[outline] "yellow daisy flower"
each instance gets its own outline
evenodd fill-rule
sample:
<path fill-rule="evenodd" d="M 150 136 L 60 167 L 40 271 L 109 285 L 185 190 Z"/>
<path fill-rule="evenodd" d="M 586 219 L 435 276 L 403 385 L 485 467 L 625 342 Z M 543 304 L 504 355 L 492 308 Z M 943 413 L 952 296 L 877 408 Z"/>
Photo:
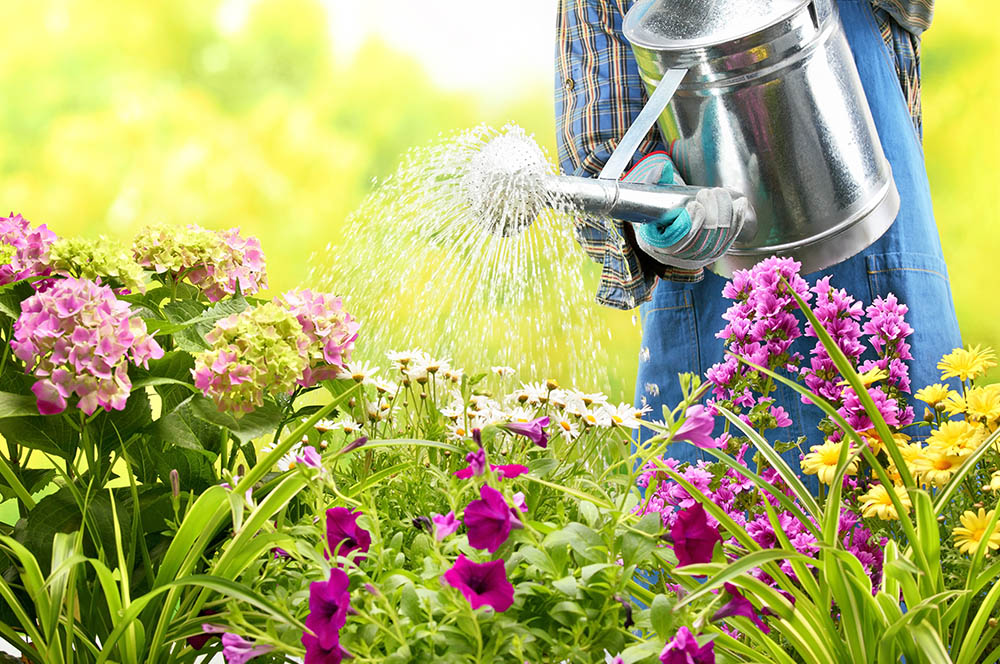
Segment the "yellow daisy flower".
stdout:
<path fill-rule="evenodd" d="M 932 448 L 924 449 L 923 454 L 914 460 L 910 470 L 924 482 L 930 485 L 941 486 L 945 485 L 962 464 L 964 457 L 948 455 Z"/>
<path fill-rule="evenodd" d="M 983 486 L 982 489 L 984 491 L 995 491 L 1000 490 L 1000 470 L 993 472 L 990 478 L 989 483 Z"/>
<path fill-rule="evenodd" d="M 965 412 L 972 418 L 978 420 L 985 420 L 992 422 L 1000 419 L 1000 384 L 992 384 L 984 387 L 973 387 L 968 390 L 965 399 Z"/>
<path fill-rule="evenodd" d="M 898 520 L 898 513 L 891 500 L 888 490 L 882 485 L 876 485 L 860 498 L 862 502 L 862 515 L 867 518 L 876 517 L 883 520 Z M 912 504 L 905 487 L 895 486 L 894 491 L 907 513 L 911 510 Z"/>
<path fill-rule="evenodd" d="M 949 392 L 947 399 L 940 404 L 947 413 L 951 416 L 953 416 L 965 413 L 966 407 L 966 403 L 964 397 L 955 390 Z"/>
<path fill-rule="evenodd" d="M 963 381 L 975 378 L 983 374 L 990 368 L 997 366 L 994 351 L 990 348 L 981 348 L 977 345 L 968 349 L 958 348 L 943 356 L 937 365 L 938 369 L 942 371 L 942 380 L 952 377 L 957 377 Z"/>
<path fill-rule="evenodd" d="M 810 453 L 806 454 L 801 463 L 801 469 L 804 473 L 817 475 L 820 482 L 829 485 L 833 482 L 842 447 L 844 441 L 837 443 L 828 441 L 821 445 L 810 447 Z M 857 474 L 858 460 L 856 456 L 848 463 L 846 472 L 847 476 Z"/>
<path fill-rule="evenodd" d="M 995 527 L 987 537 L 986 530 L 989 520 L 993 517 L 994 509 L 987 512 L 981 507 L 977 512 L 965 511 L 960 518 L 962 525 L 953 529 L 953 534 L 960 553 L 975 554 L 985 536 L 987 549 L 986 556 L 992 550 L 1000 549 L 1000 531 Z"/>
<path fill-rule="evenodd" d="M 950 420 L 942 423 L 938 428 L 933 431 L 927 441 L 929 449 L 944 455 L 951 456 L 965 457 L 973 453 L 979 446 L 986 436 L 986 432 L 982 427 L 964 420 Z"/>
<path fill-rule="evenodd" d="M 916 460 L 922 456 L 925 448 L 918 442 L 912 442 L 904 444 L 899 444 L 898 448 L 903 458 L 907 468 L 912 476 L 919 479 L 919 476 L 915 469 L 914 464 Z M 893 482 L 897 484 L 901 484 L 902 480 L 895 465 L 890 457 L 888 461 L 887 470 Z"/>
<path fill-rule="evenodd" d="M 927 386 L 915 393 L 914 397 L 932 406 L 934 406 L 943 401 L 948 397 L 950 389 L 946 385 L 939 383 Z"/>
<path fill-rule="evenodd" d="M 858 375 L 862 383 L 867 387 L 881 380 L 888 378 L 889 374 L 886 370 L 876 367 Z M 846 386 L 851 383 L 845 379 L 838 382 L 838 385 Z"/>

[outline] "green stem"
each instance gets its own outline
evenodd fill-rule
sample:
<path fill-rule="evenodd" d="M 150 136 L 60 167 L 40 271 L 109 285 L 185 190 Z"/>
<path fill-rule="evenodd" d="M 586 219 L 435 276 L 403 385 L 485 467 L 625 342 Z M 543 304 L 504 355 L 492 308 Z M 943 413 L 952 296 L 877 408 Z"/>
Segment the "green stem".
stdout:
<path fill-rule="evenodd" d="M 0 456 L 0 474 L 3 478 L 14 491 L 18 499 L 24 506 L 27 510 L 34 509 L 35 503 L 30 494 L 13 471 L 1 454 Z"/>

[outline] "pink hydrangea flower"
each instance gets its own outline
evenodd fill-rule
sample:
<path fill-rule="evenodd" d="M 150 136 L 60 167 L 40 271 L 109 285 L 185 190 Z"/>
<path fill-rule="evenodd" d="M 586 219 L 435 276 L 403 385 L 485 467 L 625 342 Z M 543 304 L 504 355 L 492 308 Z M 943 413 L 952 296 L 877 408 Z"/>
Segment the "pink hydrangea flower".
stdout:
<path fill-rule="evenodd" d="M 275 303 L 291 312 L 297 319 L 309 341 L 306 351 L 308 364 L 299 383 L 304 387 L 311 387 L 320 381 L 334 378 L 339 370 L 350 358 L 360 325 L 343 308 L 342 299 L 329 294 L 313 292 L 307 289 L 298 291 L 290 291 L 275 299 Z"/>
<path fill-rule="evenodd" d="M 138 264 L 159 274 L 170 274 L 175 281 L 186 279 L 201 290 L 209 301 L 216 302 L 237 292 L 252 294 L 267 287 L 264 257 L 258 240 L 254 237 L 242 238 L 238 228 L 222 231 L 212 231 L 193 225 L 183 228 L 166 226 L 147 228 L 136 239 L 132 250 Z"/>
<path fill-rule="evenodd" d="M 25 363 L 27 371 L 39 379 L 31 388 L 37 399 L 39 412 L 48 415 L 62 412 L 73 395 L 78 397 L 78 407 L 89 416 L 100 406 L 107 410 L 123 410 L 132 387 L 128 374 L 129 362 L 148 368 L 148 360 L 162 358 L 164 351 L 148 332 L 144 322 L 132 313 L 128 303 L 118 300 L 110 288 L 86 279 L 67 278 L 57 280 L 47 289 L 24 300 L 21 305 L 22 312 L 15 324 L 11 347 L 15 355 Z"/>
<path fill-rule="evenodd" d="M 0 264 L 0 286 L 34 276 L 44 276 L 51 273 L 47 265 L 49 246 L 57 240 L 57 236 L 43 224 L 33 228 L 28 221 L 19 214 L 12 214 L 7 217 L 0 217 L 0 244 L 9 247 L 10 257 L 7 261 Z"/>

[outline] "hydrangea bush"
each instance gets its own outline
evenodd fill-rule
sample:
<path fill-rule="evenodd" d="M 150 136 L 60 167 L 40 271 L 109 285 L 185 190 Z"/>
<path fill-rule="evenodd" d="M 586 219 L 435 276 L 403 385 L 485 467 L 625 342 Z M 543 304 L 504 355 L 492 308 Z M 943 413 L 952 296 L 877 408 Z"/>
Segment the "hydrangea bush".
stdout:
<path fill-rule="evenodd" d="M 267 300 L 254 298 L 267 282 L 259 243 L 234 231 L 158 228 L 142 233 L 127 256 L 109 245 L 62 239 L 13 215 L 0 221 L 6 280 L 0 287 L 0 321 L 6 349 L 0 367 L 0 431 L 8 445 L 0 460 L 0 491 L 16 499 L 21 520 L 0 532 L 0 634 L 32 662 L 195 662 L 219 653 L 230 664 L 252 661 L 693 663 L 736 662 L 988 662 L 1000 658 L 996 551 L 1000 549 L 996 492 L 1000 489 L 1000 389 L 980 382 L 996 358 L 988 348 L 957 349 L 940 360 L 941 383 L 912 387 L 907 306 L 891 296 L 862 303 L 825 278 L 809 285 L 790 258 L 772 258 L 734 276 L 723 292 L 733 302 L 720 325 L 727 352 L 704 376 L 682 375 L 683 403 L 656 413 L 500 366 L 476 374 L 418 350 L 392 352 L 380 365 L 351 361 L 360 327 L 334 295 L 299 289 Z M 801 450 L 799 441 L 770 442 L 791 425 L 788 404 L 777 403 L 777 385 L 786 385 L 822 412 L 823 443 Z M 707 461 L 680 463 L 671 456 L 679 445 L 695 445 Z M 816 339 L 806 358 L 795 341 Z"/>

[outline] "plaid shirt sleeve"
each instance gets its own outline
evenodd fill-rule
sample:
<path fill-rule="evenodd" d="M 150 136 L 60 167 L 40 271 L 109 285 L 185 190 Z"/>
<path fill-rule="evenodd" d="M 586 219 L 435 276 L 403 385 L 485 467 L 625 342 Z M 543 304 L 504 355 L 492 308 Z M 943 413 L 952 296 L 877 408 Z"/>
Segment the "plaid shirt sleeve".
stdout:
<path fill-rule="evenodd" d="M 635 0 L 560 0 L 557 19 L 555 102 L 558 155 L 562 171 L 578 176 L 596 176 L 647 100 L 631 50 L 622 33 L 622 20 Z M 596 299 L 599 304 L 621 309 L 631 309 L 650 299 L 657 277 L 658 265 L 635 248 L 630 226 L 613 220 L 581 220 L 576 227 L 576 237 L 588 255 L 603 266 Z M 921 129 L 919 35 L 930 23 L 933 0 L 872 0 L 875 16 L 887 46 L 893 55 L 897 73 L 916 128 Z M 641 145 L 630 166 L 647 154 L 664 148 L 655 126 Z M 701 277 L 698 273 L 669 274 L 673 281 L 694 281 Z"/>
<path fill-rule="evenodd" d="M 628 0 L 560 0 L 557 21 L 556 86 L 555 95 L 558 154 L 562 171 L 578 176 L 596 176 L 644 105 L 646 98 L 635 60 L 621 30 Z M 591 258 L 603 265 L 596 299 L 599 304 L 621 309 L 631 309 L 650 298 L 656 279 L 655 268 L 634 247 L 630 240 L 631 228 L 615 220 L 582 219 L 575 227 L 577 239 Z M 646 154 L 661 149 L 658 130 L 654 127 L 641 145 L 633 163 Z"/>

